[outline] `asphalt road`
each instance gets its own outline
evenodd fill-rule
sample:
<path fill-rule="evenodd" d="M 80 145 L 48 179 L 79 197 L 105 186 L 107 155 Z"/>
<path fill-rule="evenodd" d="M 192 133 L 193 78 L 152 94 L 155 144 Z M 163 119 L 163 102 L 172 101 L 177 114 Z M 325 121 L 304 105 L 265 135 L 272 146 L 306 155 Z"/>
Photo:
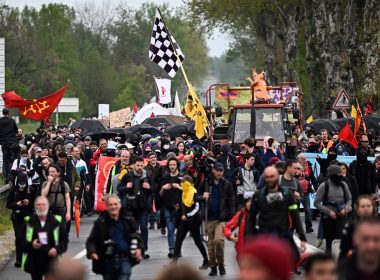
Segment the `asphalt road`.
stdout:
<path fill-rule="evenodd" d="M 167 237 L 161 235 L 160 230 L 149 230 L 149 253 L 151 258 L 143 261 L 138 265 L 133 268 L 132 279 L 154 279 L 158 272 L 163 269 L 165 265 L 169 265 L 170 261 L 167 257 L 168 250 L 167 247 Z M 70 240 L 67 255 L 77 257 L 88 269 L 88 275 L 87 279 L 103 279 L 98 275 L 91 273 L 91 262 L 85 258 L 85 241 L 90 232 L 95 217 L 84 217 L 81 221 L 81 230 L 79 238 L 76 237 L 74 223 L 71 228 Z M 195 267 L 201 266 L 202 258 L 193 242 L 192 238 L 187 237 L 184 242 L 182 250 L 182 257 L 179 262 L 186 262 Z M 224 277 L 214 277 L 211 279 L 237 279 L 238 271 L 235 259 L 235 251 L 232 243 L 226 240 L 225 245 L 225 262 L 227 273 Z M 19 280 L 30 279 L 30 275 L 25 273 L 20 269 L 14 267 L 15 258 L 13 258 L 4 268 L 0 273 L 0 280 Z M 317 226 L 317 222 L 313 222 L 315 232 L 307 235 L 309 244 L 315 245 Z M 208 271 L 201 271 L 207 279 Z M 313 251 L 317 249 L 309 246 L 307 249 Z"/>

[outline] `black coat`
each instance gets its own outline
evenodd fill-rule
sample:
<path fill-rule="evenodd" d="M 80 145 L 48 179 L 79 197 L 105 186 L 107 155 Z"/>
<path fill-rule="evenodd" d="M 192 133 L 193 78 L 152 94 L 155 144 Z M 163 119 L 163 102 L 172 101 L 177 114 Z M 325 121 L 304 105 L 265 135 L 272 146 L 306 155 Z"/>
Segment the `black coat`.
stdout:
<path fill-rule="evenodd" d="M 105 241 L 110 239 L 109 232 L 110 225 L 111 219 L 107 212 L 101 214 L 95 222 L 89 237 L 86 242 L 87 258 L 90 258 L 91 254 L 95 253 L 99 256 L 99 261 L 93 260 L 92 263 L 93 272 L 97 274 L 104 274 L 104 269 L 106 257 L 105 254 L 106 248 Z M 143 245 L 141 237 L 137 232 L 138 226 L 136 222 L 130 213 L 121 210 L 120 214 L 120 218 L 124 219 L 126 227 L 125 233 L 127 238 L 129 242 L 133 239 L 137 239 L 138 243 L 138 248 L 143 249 Z M 132 260 L 132 265 L 137 263 Z"/>
<path fill-rule="evenodd" d="M 222 181 L 220 185 L 220 199 L 219 218 L 218 220 L 223 222 L 227 222 L 228 221 L 235 215 L 236 211 L 235 197 L 233 188 L 231 184 L 225 178 L 221 178 Z M 203 196 L 204 192 L 210 192 L 212 184 L 212 180 L 209 180 L 207 189 L 206 191 L 206 187 L 205 182 L 202 183 L 199 188 L 199 194 L 197 200 L 201 200 L 202 195 Z M 204 209 L 202 210 L 203 214 L 204 214 Z M 211 192 L 210 194 L 210 199 L 211 197 Z"/>
<path fill-rule="evenodd" d="M 18 129 L 16 123 L 12 118 L 6 117 L 1 117 L 0 120 L 0 128 L 1 126 L 0 133 L 0 145 L 11 145 L 18 141 L 17 140 L 16 133 L 17 135 Z"/>

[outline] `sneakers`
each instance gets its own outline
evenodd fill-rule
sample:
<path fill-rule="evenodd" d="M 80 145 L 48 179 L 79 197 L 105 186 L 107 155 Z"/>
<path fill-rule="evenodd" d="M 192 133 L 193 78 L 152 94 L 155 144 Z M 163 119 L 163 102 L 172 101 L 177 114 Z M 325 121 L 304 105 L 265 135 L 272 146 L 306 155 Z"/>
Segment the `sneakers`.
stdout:
<path fill-rule="evenodd" d="M 217 267 L 215 266 L 213 267 L 211 267 L 211 272 L 210 270 L 209 276 L 217 276 Z"/>
<path fill-rule="evenodd" d="M 148 254 L 144 254 L 143 257 L 143 259 L 149 259 L 150 257 L 150 255 Z"/>
<path fill-rule="evenodd" d="M 316 247 L 319 248 L 320 248 L 323 242 L 323 239 L 317 239 L 316 242 Z"/>
<path fill-rule="evenodd" d="M 202 264 L 199 268 L 201 270 L 203 270 L 208 269 L 209 265 L 209 261 L 208 260 L 204 260 Z"/>
<path fill-rule="evenodd" d="M 14 265 L 15 267 L 20 268 L 21 267 L 21 263 L 17 261 L 16 261 Z"/>
<path fill-rule="evenodd" d="M 224 265 L 219 265 L 219 271 L 220 275 L 225 275 L 226 273 L 226 271 Z"/>
<path fill-rule="evenodd" d="M 149 228 L 150 230 L 155 229 L 155 222 L 151 222 Z"/>
<path fill-rule="evenodd" d="M 168 258 L 172 259 L 174 256 L 174 250 L 170 250 L 168 254 Z"/>
<path fill-rule="evenodd" d="M 306 228 L 306 233 L 310 233 L 314 232 L 313 228 L 308 228 L 307 230 Z"/>

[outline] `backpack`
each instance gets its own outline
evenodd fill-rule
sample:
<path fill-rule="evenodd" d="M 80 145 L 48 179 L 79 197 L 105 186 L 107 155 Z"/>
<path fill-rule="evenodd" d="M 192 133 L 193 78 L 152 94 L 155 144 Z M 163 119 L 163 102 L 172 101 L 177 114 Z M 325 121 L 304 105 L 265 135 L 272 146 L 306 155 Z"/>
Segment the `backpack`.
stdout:
<path fill-rule="evenodd" d="M 324 204 L 328 201 L 329 185 L 329 180 L 326 180 L 325 183 L 325 189 L 324 196 L 322 202 Z M 342 184 L 342 182 L 339 184 L 343 191 L 344 196 L 344 200 L 345 204 L 347 202 L 346 197 L 346 190 L 344 184 Z"/>
<path fill-rule="evenodd" d="M 59 183 L 60 192 L 59 191 L 59 190 L 55 192 L 54 204 L 50 205 L 51 210 L 55 209 L 59 208 L 55 206 L 57 199 L 58 193 L 62 193 L 61 194 L 63 195 L 65 203 L 65 207 L 66 206 L 65 195 L 65 188 L 64 181 L 62 180 L 60 180 Z M 49 188 L 49 191 L 47 195 L 48 197 L 51 192 L 52 194 L 51 188 Z"/>

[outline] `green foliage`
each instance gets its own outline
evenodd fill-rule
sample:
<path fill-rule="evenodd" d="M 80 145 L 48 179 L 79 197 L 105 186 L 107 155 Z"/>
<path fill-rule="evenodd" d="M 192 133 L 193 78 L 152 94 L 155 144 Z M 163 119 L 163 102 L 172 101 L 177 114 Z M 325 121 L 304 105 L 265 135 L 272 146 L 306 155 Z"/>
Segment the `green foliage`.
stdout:
<path fill-rule="evenodd" d="M 6 207 L 5 202 L 6 204 L 6 199 L 0 199 L 0 235 L 1 235 L 6 231 L 12 228 L 12 224 L 10 216 L 11 216 L 11 211 L 8 209 Z"/>
<path fill-rule="evenodd" d="M 115 10 L 115 14 L 104 14 L 104 18 L 85 16 L 98 13 L 96 6 L 87 6 L 81 10 L 61 4 L 47 4 L 38 9 L 27 7 L 21 10 L 4 5 L 0 7 L 0 37 L 5 37 L 6 45 L 6 90 L 14 90 L 25 98 L 40 97 L 55 91 L 69 79 L 71 82 L 66 97 L 79 97 L 81 116 L 95 115 L 98 103 L 109 103 L 113 111 L 130 105 L 136 100 L 140 106 L 149 100 L 156 92 L 153 77 L 168 77 L 163 70 L 149 60 L 148 49 L 157 5 L 145 4 L 137 11 L 121 5 Z M 177 10 L 171 10 L 165 5 L 160 7 L 169 28 L 181 47 L 186 57 L 184 66 L 191 81 L 195 84 L 201 83 L 208 70 L 207 49 L 203 30 L 194 27 L 193 23 Z M 178 73 L 173 81 L 172 86 L 173 91 L 185 84 L 182 74 Z"/>

